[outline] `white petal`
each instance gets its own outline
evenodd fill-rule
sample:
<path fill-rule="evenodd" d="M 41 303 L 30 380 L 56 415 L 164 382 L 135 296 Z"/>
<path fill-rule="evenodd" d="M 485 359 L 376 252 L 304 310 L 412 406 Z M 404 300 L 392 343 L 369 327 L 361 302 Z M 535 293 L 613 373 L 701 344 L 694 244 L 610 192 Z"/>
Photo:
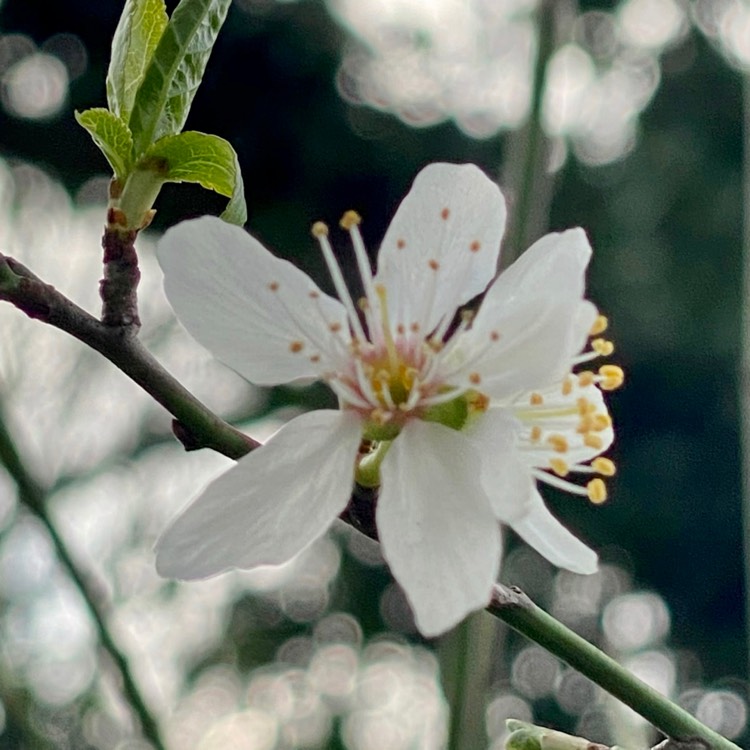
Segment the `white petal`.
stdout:
<path fill-rule="evenodd" d="M 534 491 L 530 510 L 524 517 L 510 524 L 514 531 L 552 563 L 575 573 L 588 574 L 596 572 L 598 564 L 598 559 L 596 554 L 562 525 L 546 507 L 539 493 Z"/>
<path fill-rule="evenodd" d="M 286 562 L 323 534 L 348 503 L 353 482 L 354 464 L 360 440 L 360 420 L 351 412 L 319 410 L 305 414 L 289 422 L 264 445 L 243 458 L 232 468 L 216 480 L 172 522 L 156 544 L 156 567 L 161 576 L 183 579 L 205 578 L 233 568 L 249 568 Z"/>
<path fill-rule="evenodd" d="M 225 363 L 256 384 L 265 385 L 279 384 L 302 377 L 312 377 L 328 369 L 336 369 L 332 364 L 337 351 L 330 325 L 338 326 L 343 333 L 348 330 L 344 308 L 339 302 L 323 294 L 309 278 L 290 263 L 275 257 L 245 231 L 213 217 L 202 218 L 182 223 L 166 233 L 159 243 L 157 255 L 165 276 L 165 292 L 179 319 L 195 339 Z"/>
<path fill-rule="evenodd" d="M 495 275 L 500 244 L 505 226 L 506 211 L 504 199 L 497 185 L 474 165 L 438 164 L 427 165 L 417 176 L 411 189 L 399 207 L 382 243 L 378 258 L 377 282 L 384 284 L 388 294 L 389 313 L 394 327 L 400 324 L 408 328 L 413 323 L 419 323 L 423 334 L 431 333 L 444 315 L 453 315 L 457 307 L 481 292 Z"/>
<path fill-rule="evenodd" d="M 518 437 L 521 427 L 519 422 L 507 409 L 490 409 L 466 429 L 465 434 L 472 442 L 481 462 L 481 479 L 495 515 L 500 522 L 509 523 L 520 518 L 528 512 L 531 501 L 531 494 L 536 487 L 529 468 L 519 460 Z"/>
<path fill-rule="evenodd" d="M 572 229 L 559 234 L 550 234 L 539 240 L 510 267 L 497 278 L 489 288 L 470 330 L 463 335 L 449 364 L 455 368 L 464 360 L 468 365 L 458 374 L 458 380 L 481 376 L 481 391 L 502 401 L 520 391 L 542 388 L 561 378 L 570 368 L 572 356 L 581 350 L 594 319 L 595 310 L 591 304 L 583 300 L 585 285 L 585 271 L 592 252 L 582 229 Z"/>
<path fill-rule="evenodd" d="M 476 383 L 479 375 L 478 390 L 499 401 L 503 401 L 521 392 L 543 388 L 561 379 L 570 369 L 574 340 L 578 343 L 578 311 L 581 300 L 561 300 L 551 297 L 519 300 L 514 308 L 509 308 L 494 297 L 485 300 L 472 328 L 463 334 L 450 356 L 445 358 L 443 366 L 453 368 L 456 374 L 449 379 L 453 383 Z"/>
<path fill-rule="evenodd" d="M 508 268 L 502 272 L 488 292 L 488 296 L 495 295 L 500 302 L 512 307 L 527 298 L 558 296 L 566 298 L 582 298 L 585 287 L 585 272 L 592 253 L 591 248 L 584 230 L 580 228 L 573 228 L 560 233 L 550 233 L 539 239 Z"/>
<path fill-rule="evenodd" d="M 501 545 L 499 528 L 479 479 L 480 464 L 472 443 L 464 435 L 439 424 L 413 421 L 406 425 L 386 456 L 381 469 L 382 483 L 376 518 L 384 556 L 397 580 L 402 586 L 413 609 L 419 630 L 427 637 L 436 636 L 453 626 L 469 613 L 486 605 L 499 569 Z"/>

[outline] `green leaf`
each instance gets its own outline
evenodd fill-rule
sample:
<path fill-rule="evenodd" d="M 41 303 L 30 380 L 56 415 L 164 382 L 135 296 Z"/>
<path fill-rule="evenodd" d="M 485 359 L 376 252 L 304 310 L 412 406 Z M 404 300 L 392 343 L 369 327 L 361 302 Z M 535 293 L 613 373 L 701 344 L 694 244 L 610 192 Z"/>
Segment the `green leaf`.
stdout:
<path fill-rule="evenodd" d="M 136 96 L 129 124 L 134 135 L 136 154 L 142 154 L 156 141 L 163 136 L 179 133 L 185 123 L 193 98 L 200 83 L 214 43 L 226 16 L 231 0 L 181 0 L 165 28 Z"/>
<path fill-rule="evenodd" d="M 76 111 L 75 116 L 79 124 L 88 131 L 92 138 L 109 162 L 118 180 L 124 181 L 132 167 L 133 141 L 131 132 L 125 122 L 116 115 L 105 108 L 92 108 L 80 113 Z"/>
<path fill-rule="evenodd" d="M 229 142 L 217 136 L 193 131 L 187 131 L 176 135 L 165 136 L 151 146 L 139 163 L 158 172 L 164 181 L 175 182 L 193 182 L 231 199 L 221 217 L 231 223 L 243 225 L 247 219 L 243 180 L 235 151 Z"/>
<path fill-rule="evenodd" d="M 142 82 L 154 52 L 168 22 L 168 17 L 164 0 L 127 0 L 113 38 L 111 57 L 106 83 L 108 105 L 110 110 L 127 122 L 130 116 L 137 91 Z"/>

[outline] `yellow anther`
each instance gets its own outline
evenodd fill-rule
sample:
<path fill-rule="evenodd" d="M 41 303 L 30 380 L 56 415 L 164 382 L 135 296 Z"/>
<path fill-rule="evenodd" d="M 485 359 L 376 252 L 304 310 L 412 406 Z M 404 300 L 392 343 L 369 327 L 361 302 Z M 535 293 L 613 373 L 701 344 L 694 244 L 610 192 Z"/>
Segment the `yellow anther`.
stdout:
<path fill-rule="evenodd" d="M 563 453 L 567 452 L 569 448 L 568 442 L 565 436 L 558 434 L 553 434 L 548 437 L 547 441 L 556 452 Z"/>
<path fill-rule="evenodd" d="M 561 477 L 565 477 L 569 472 L 569 466 L 562 458 L 554 457 L 549 460 L 549 465 L 554 473 Z"/>
<path fill-rule="evenodd" d="M 589 371 L 583 371 L 578 374 L 578 378 L 579 386 L 586 387 L 593 384 L 595 376 L 593 372 Z"/>
<path fill-rule="evenodd" d="M 587 446 L 596 450 L 602 450 L 604 443 L 601 437 L 596 434 L 588 433 L 583 436 L 583 443 Z"/>
<path fill-rule="evenodd" d="M 588 498 L 594 504 L 600 504 L 606 501 L 607 497 L 607 490 L 604 481 L 600 478 L 595 478 L 588 482 L 586 486 Z"/>
<path fill-rule="evenodd" d="M 585 434 L 591 432 L 594 428 L 594 419 L 590 414 L 581 415 L 581 420 L 576 428 L 576 432 L 580 434 Z"/>
<path fill-rule="evenodd" d="M 530 434 L 530 439 L 532 443 L 536 443 L 540 441 L 542 434 L 542 429 L 538 425 L 534 425 L 531 429 Z"/>
<path fill-rule="evenodd" d="M 562 396 L 568 396 L 572 391 L 573 387 L 573 383 L 572 378 L 566 377 L 562 382 Z"/>
<path fill-rule="evenodd" d="M 583 418 L 590 414 L 592 410 L 592 403 L 588 399 L 584 397 L 580 397 L 576 402 L 579 415 Z M 596 408 L 594 405 L 594 409 Z"/>
<path fill-rule="evenodd" d="M 542 395 L 536 392 L 535 392 L 530 395 L 530 404 L 534 406 L 538 406 L 543 404 L 544 400 Z"/>
<path fill-rule="evenodd" d="M 596 319 L 590 331 L 590 336 L 596 336 L 604 332 L 608 327 L 609 322 L 606 316 L 599 314 Z"/>
<path fill-rule="evenodd" d="M 312 226 L 311 233 L 312 231 L 313 236 L 318 237 L 327 236 L 329 233 L 328 227 L 325 223 L 321 221 L 316 221 Z"/>
<path fill-rule="evenodd" d="M 598 432 L 603 431 L 607 429 L 612 426 L 612 421 L 611 417 L 607 414 L 595 414 L 592 419 L 593 423 L 592 429 Z"/>
<path fill-rule="evenodd" d="M 489 397 L 478 392 L 470 392 L 470 396 L 467 403 L 469 410 L 477 412 L 485 412 L 489 407 L 490 402 Z"/>
<path fill-rule="evenodd" d="M 597 338 L 591 341 L 592 349 L 601 356 L 610 356 L 614 351 L 614 344 L 609 340 L 601 338 Z"/>
<path fill-rule="evenodd" d="M 625 376 L 623 369 L 615 365 L 604 365 L 599 370 L 599 374 L 603 379 L 599 384 L 602 389 L 606 391 L 614 390 L 618 388 L 623 384 Z"/>
<path fill-rule="evenodd" d="M 304 344 L 302 341 L 296 340 L 291 342 L 290 343 L 289 348 L 290 352 L 294 353 L 298 353 L 303 350 Z"/>
<path fill-rule="evenodd" d="M 345 212 L 341 219 L 339 223 L 341 228 L 348 231 L 354 226 L 360 224 L 362 220 L 360 216 L 355 210 L 350 210 Z"/>
<path fill-rule="evenodd" d="M 613 476 L 616 472 L 616 466 L 613 461 L 605 457 L 600 456 L 594 459 L 591 463 L 592 468 L 598 473 L 608 477 Z"/>

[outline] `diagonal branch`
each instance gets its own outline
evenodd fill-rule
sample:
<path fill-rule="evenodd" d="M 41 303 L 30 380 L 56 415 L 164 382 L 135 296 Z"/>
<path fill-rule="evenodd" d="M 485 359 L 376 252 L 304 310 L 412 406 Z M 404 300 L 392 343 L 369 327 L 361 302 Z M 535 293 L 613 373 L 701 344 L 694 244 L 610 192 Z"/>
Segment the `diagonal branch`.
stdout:
<path fill-rule="evenodd" d="M 696 746 L 714 750 L 740 750 L 739 747 L 704 725 L 686 711 L 649 686 L 591 643 L 578 635 L 537 606 L 520 589 L 497 584 L 487 610 L 525 636 L 560 658 L 645 718 L 673 742 L 664 747 Z"/>
<path fill-rule="evenodd" d="M 236 460 L 258 446 L 257 442 L 225 422 L 216 415 L 186 389 L 158 362 L 138 340 L 136 327 L 111 326 L 99 321 L 50 285 L 46 284 L 22 264 L 12 258 L 0 254 L 0 300 L 8 301 L 31 317 L 63 330 L 106 357 L 164 407 L 175 419 L 175 433 L 187 448 L 208 447 Z"/>

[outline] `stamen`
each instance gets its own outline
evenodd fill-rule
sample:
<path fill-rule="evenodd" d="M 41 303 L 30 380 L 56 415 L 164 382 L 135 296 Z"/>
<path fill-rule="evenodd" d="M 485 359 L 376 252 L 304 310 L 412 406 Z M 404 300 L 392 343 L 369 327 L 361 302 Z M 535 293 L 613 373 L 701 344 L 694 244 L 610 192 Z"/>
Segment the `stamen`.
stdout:
<path fill-rule="evenodd" d="M 362 219 L 357 212 L 350 210 L 345 213 L 340 221 L 340 226 L 349 232 L 351 238 L 357 264 L 368 306 L 365 310 L 368 326 L 370 330 L 371 341 L 382 338 L 382 331 L 380 331 L 381 317 L 378 305 L 380 295 L 376 291 L 369 259 L 359 228 Z"/>
<path fill-rule="evenodd" d="M 397 371 L 399 363 L 399 358 L 395 342 L 392 336 L 387 304 L 385 287 L 380 283 L 375 290 L 380 300 L 379 310 L 380 309 L 382 329 L 381 334 L 385 344 L 390 366 L 393 372 Z"/>
<path fill-rule="evenodd" d="M 530 442 L 534 443 L 538 443 L 540 440 L 542 435 L 542 431 L 541 426 L 535 425 L 531 427 L 530 434 Z"/>
<path fill-rule="evenodd" d="M 601 450 L 603 447 L 603 441 L 601 437 L 594 434 L 588 433 L 583 436 L 583 443 L 587 446 L 596 450 Z"/>
<path fill-rule="evenodd" d="M 604 481 L 600 478 L 595 478 L 586 484 L 586 490 L 590 501 L 594 504 L 600 504 L 606 501 L 607 497 L 607 490 Z"/>
<path fill-rule="evenodd" d="M 612 426 L 612 421 L 611 417 L 607 414 L 595 414 L 592 418 L 593 425 L 592 428 L 594 431 L 599 432 L 606 430 Z"/>
<path fill-rule="evenodd" d="M 469 390 L 471 389 L 467 387 L 465 388 L 457 388 L 429 397 L 423 398 L 419 401 L 421 406 L 432 406 L 451 401 L 461 396 Z"/>
<path fill-rule="evenodd" d="M 541 406 L 544 402 L 543 396 L 539 392 L 535 392 L 530 395 L 529 401 L 532 406 Z"/>
<path fill-rule="evenodd" d="M 623 384 L 625 376 L 623 369 L 615 365 L 604 365 L 599 370 L 599 374 L 602 379 L 599 383 L 601 389 L 607 391 L 615 390 Z"/>
<path fill-rule="evenodd" d="M 357 356 L 354 361 L 355 367 L 355 371 L 357 378 L 357 384 L 362 394 L 369 400 L 372 405 L 377 404 L 380 402 L 372 384 L 371 377 L 365 371 L 362 360 Z"/>
<path fill-rule="evenodd" d="M 549 472 L 536 469 L 532 469 L 532 474 L 536 479 L 556 488 L 572 494 L 584 497 L 588 497 L 588 492 L 587 488 L 582 487 Z"/>
<path fill-rule="evenodd" d="M 613 461 L 605 457 L 600 456 L 594 459 L 591 463 L 592 468 L 598 473 L 602 474 L 604 476 L 613 476 L 616 472 L 616 466 Z"/>
<path fill-rule="evenodd" d="M 550 467 L 557 475 L 561 477 L 565 477 L 569 472 L 569 466 L 563 459 L 555 457 L 550 459 L 549 462 Z"/>
<path fill-rule="evenodd" d="M 604 332 L 608 327 L 609 322 L 606 316 L 599 314 L 596 319 L 589 333 L 590 336 L 596 336 Z"/>
<path fill-rule="evenodd" d="M 565 436 L 558 434 L 555 434 L 548 436 L 547 441 L 553 449 L 558 452 L 563 453 L 567 452 L 569 448 L 568 442 Z"/>
<path fill-rule="evenodd" d="M 355 306 L 344 279 L 343 275 L 334 255 L 328 237 L 328 227 L 322 222 L 317 222 L 313 225 L 312 233 L 317 238 L 335 288 L 340 300 L 345 307 L 355 336 L 361 341 L 367 340 L 357 314 Z"/>
<path fill-rule="evenodd" d="M 562 382 L 562 386 L 561 391 L 563 396 L 568 396 L 572 392 L 573 386 L 573 382 L 571 377 L 566 377 Z"/>
<path fill-rule="evenodd" d="M 364 409 L 368 409 L 373 405 L 365 400 L 349 386 L 343 382 L 335 378 L 331 378 L 326 381 L 330 387 L 334 392 L 344 403 Z"/>
<path fill-rule="evenodd" d="M 595 377 L 593 372 L 589 371 L 583 371 L 577 374 L 578 378 L 578 383 L 580 387 L 586 387 L 593 384 Z"/>
<path fill-rule="evenodd" d="M 610 356 L 614 351 L 614 345 L 611 341 L 601 338 L 597 338 L 591 341 L 592 348 L 599 356 Z"/>

